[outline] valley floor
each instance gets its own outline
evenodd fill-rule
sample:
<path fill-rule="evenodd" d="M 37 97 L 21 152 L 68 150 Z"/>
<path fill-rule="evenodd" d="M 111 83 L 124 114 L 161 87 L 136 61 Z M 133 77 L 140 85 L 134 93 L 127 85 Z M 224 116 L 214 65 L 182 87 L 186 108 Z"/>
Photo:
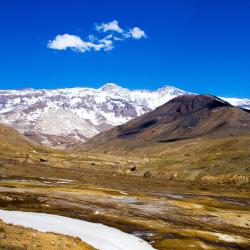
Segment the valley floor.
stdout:
<path fill-rule="evenodd" d="M 200 184 L 169 181 L 155 178 L 144 178 L 140 176 L 130 176 L 96 170 L 90 168 L 74 169 L 53 168 L 47 165 L 36 167 L 28 165 L 20 165 L 2 164 L 0 171 L 1 180 L 0 185 L 0 208 L 12 210 L 40 212 L 65 216 L 88 221 L 101 223 L 121 230 L 139 237 L 149 242 L 155 248 L 160 250 L 169 249 L 250 249 L 250 192 L 244 188 L 236 190 L 228 188 L 204 186 Z M 4 230 L 5 237 L 11 237 L 11 231 L 8 225 L 1 223 L 1 238 Z M 17 232 L 24 229 L 13 227 L 16 232 L 15 237 L 23 239 L 22 235 Z M 4 245 L 8 250 L 8 241 L 11 248 L 10 242 L 5 239 Z M 73 249 L 69 247 L 64 249 Z"/>

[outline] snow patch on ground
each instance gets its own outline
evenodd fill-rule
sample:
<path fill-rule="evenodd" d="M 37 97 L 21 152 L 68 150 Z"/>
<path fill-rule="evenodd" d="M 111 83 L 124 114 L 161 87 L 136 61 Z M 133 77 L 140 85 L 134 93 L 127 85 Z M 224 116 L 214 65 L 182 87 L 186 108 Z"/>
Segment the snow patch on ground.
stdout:
<path fill-rule="evenodd" d="M 227 235 L 222 233 L 213 233 L 213 235 L 217 236 L 219 239 L 227 242 L 244 242 L 244 239 L 242 237 L 238 236 Z"/>
<path fill-rule="evenodd" d="M 15 211 L 0 210 L 0 218 L 6 223 L 17 225 L 19 225 L 37 230 L 43 232 L 51 232 L 77 237 L 96 248 L 102 250 L 153 250 L 154 248 L 149 244 L 143 240 L 137 237 L 123 232 L 117 229 L 100 224 L 83 221 L 66 217 L 42 213 L 25 212 Z"/>

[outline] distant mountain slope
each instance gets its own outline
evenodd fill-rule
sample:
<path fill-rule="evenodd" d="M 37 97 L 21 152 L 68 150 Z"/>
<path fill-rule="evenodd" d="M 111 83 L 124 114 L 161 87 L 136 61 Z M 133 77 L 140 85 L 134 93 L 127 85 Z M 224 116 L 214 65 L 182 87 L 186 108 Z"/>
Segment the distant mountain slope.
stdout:
<path fill-rule="evenodd" d="M 242 99 L 238 98 L 224 98 L 222 97 L 220 98 L 226 101 L 235 106 L 240 107 L 245 109 L 249 109 L 250 111 L 250 99 L 245 99 L 247 98 Z"/>
<path fill-rule="evenodd" d="M 11 153 L 14 158 L 17 153 L 20 153 L 32 151 L 40 147 L 36 145 L 35 145 L 22 135 L 18 133 L 15 129 L 10 127 L 3 124 L 0 124 L 0 154 L 2 155 L 6 154 L 11 155 Z"/>
<path fill-rule="evenodd" d="M 54 90 L 36 90 L 32 89 L 14 90 L 0 90 L 0 122 L 7 123 L 13 126 L 20 132 L 44 145 L 61 147 L 74 145 L 85 141 L 98 133 L 114 126 L 123 124 L 132 119 L 150 111 L 165 103 L 171 99 L 177 96 L 189 93 L 179 89 L 169 86 L 161 88 L 155 91 L 141 90 L 131 90 L 124 88 L 110 82 L 99 89 L 85 88 L 56 89 Z M 245 108 L 250 108 L 250 100 L 233 98 L 229 99 L 224 98 L 224 100 L 228 100 L 232 103 Z"/>
<path fill-rule="evenodd" d="M 159 142 L 168 142 L 198 137 L 221 138 L 242 135 L 250 132 L 250 112 L 233 106 L 227 102 L 214 96 L 204 95 L 184 95 L 174 98 L 165 104 L 152 111 L 130 121 L 123 125 L 114 128 L 108 131 L 101 133 L 90 140 L 87 144 L 87 148 L 99 148 L 106 149 L 114 147 L 126 149 L 126 148 L 130 149 L 138 147 L 142 147 L 145 143 L 152 141 Z"/>
<path fill-rule="evenodd" d="M 35 90 L 31 89 L 19 90 L 4 90 L 0 91 L 0 121 L 11 124 L 19 131 L 42 144 L 50 146 L 70 146 L 80 142 L 85 142 L 87 138 L 94 136 L 100 132 L 116 125 L 120 125 L 157 107 L 174 97 L 187 92 L 168 86 L 155 91 L 139 90 L 131 91 L 113 84 L 105 84 L 101 89 L 81 88 L 46 90 Z"/>

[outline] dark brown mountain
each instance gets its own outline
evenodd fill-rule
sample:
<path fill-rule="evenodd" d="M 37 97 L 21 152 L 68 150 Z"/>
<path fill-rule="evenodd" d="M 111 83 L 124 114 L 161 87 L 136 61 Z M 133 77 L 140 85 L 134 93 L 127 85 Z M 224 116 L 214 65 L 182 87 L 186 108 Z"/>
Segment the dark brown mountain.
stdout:
<path fill-rule="evenodd" d="M 188 139 L 200 137 L 219 138 L 236 136 L 245 134 L 250 132 L 250 114 L 248 110 L 241 109 L 233 106 L 227 102 L 211 95 L 182 95 L 173 99 L 156 109 L 142 116 L 132 120 L 123 125 L 114 128 L 98 135 L 91 139 L 86 145 L 87 148 L 108 148 L 115 144 L 118 147 L 126 147 L 130 144 L 132 147 L 141 146 L 148 141 L 167 142 Z"/>

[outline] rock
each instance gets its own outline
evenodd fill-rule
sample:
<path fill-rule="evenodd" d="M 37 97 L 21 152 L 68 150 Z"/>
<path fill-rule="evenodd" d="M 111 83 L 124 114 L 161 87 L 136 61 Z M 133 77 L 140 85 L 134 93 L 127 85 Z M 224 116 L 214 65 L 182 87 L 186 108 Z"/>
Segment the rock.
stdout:
<path fill-rule="evenodd" d="M 132 171 L 136 171 L 136 167 L 134 166 L 129 169 Z"/>
<path fill-rule="evenodd" d="M 152 176 L 152 173 L 150 171 L 146 171 L 143 176 L 144 178 L 148 178 Z"/>
<path fill-rule="evenodd" d="M 175 173 L 171 175 L 170 180 L 174 180 L 177 179 L 178 175 L 179 174 Z"/>
<path fill-rule="evenodd" d="M 48 160 L 43 158 L 40 158 L 40 162 L 46 163 L 47 161 L 48 163 Z"/>
<path fill-rule="evenodd" d="M 27 154 L 26 153 L 25 160 L 24 162 L 28 162 L 28 161 L 30 157 L 30 156 L 31 155 Z"/>

